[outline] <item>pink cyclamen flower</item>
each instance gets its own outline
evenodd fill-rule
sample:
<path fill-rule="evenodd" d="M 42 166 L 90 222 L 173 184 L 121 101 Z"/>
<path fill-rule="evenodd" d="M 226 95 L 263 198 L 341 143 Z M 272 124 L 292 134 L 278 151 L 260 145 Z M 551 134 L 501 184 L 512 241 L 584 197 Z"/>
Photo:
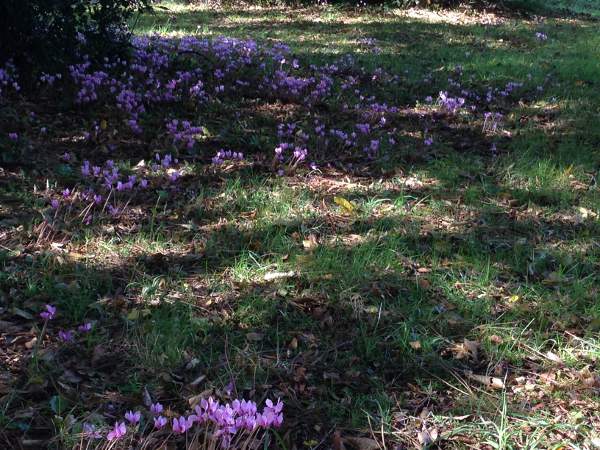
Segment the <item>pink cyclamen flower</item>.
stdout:
<path fill-rule="evenodd" d="M 58 334 L 59 338 L 64 342 L 69 342 L 73 341 L 74 338 L 73 333 L 71 330 L 60 330 Z"/>
<path fill-rule="evenodd" d="M 107 440 L 112 441 L 112 440 L 116 440 L 122 437 L 126 434 L 127 430 L 126 426 L 124 422 L 119 423 L 115 422 L 114 428 L 107 434 Z"/>
<path fill-rule="evenodd" d="M 92 324 L 91 322 L 87 322 L 83 324 L 78 326 L 78 331 L 84 333 L 86 333 L 92 330 Z"/>
<path fill-rule="evenodd" d="M 157 402 L 158 403 L 151 404 L 150 409 L 151 413 L 155 415 L 157 415 L 161 414 L 163 410 L 163 406 L 162 404 Z"/>
<path fill-rule="evenodd" d="M 141 417 L 141 413 L 138 411 L 132 412 L 134 411 L 127 411 L 125 415 L 125 419 L 132 424 L 136 424 L 140 421 Z"/>
<path fill-rule="evenodd" d="M 173 431 L 174 432 L 180 434 L 187 432 L 187 431 L 193 424 L 193 419 L 186 419 L 186 418 L 182 416 L 177 419 L 178 418 L 174 418 L 172 423 Z"/>
<path fill-rule="evenodd" d="M 45 307 L 45 311 L 41 312 L 40 315 L 44 320 L 50 320 L 54 319 L 56 312 L 56 307 L 53 306 L 49 304 L 48 303 Z"/>
<path fill-rule="evenodd" d="M 279 397 L 276 404 L 275 404 L 269 399 L 266 400 L 266 407 L 271 410 L 275 413 L 280 414 L 283 409 L 284 404 Z"/>
<path fill-rule="evenodd" d="M 154 418 L 154 427 L 158 429 L 160 429 L 164 427 L 167 423 L 167 419 L 166 418 L 162 416 L 159 416 Z"/>

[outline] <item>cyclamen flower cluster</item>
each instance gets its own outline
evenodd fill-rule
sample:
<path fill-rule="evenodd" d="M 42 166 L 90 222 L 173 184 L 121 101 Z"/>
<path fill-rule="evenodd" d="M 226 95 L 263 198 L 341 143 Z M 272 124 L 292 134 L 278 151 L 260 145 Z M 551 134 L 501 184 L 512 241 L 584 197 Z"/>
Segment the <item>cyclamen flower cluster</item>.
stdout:
<path fill-rule="evenodd" d="M 175 417 L 171 420 L 171 430 L 176 435 L 186 434 L 196 426 L 201 427 L 206 430 L 211 438 L 218 440 L 223 448 L 229 448 L 235 439 L 245 434 L 247 436 L 254 435 L 260 429 L 279 428 L 283 422 L 283 403 L 279 398 L 276 403 L 269 399 L 260 413 L 255 402 L 237 399 L 230 403 L 222 404 L 210 397 L 206 399 L 202 399 L 190 415 Z M 141 412 L 130 410 L 124 414 L 125 421 L 116 421 L 111 429 L 106 433 L 106 440 L 115 442 L 128 434 L 128 426 L 136 430 L 143 417 Z M 152 419 L 153 429 L 158 430 L 164 429 L 170 422 L 161 414 L 165 408 L 159 403 L 152 403 L 149 408 Z M 83 427 L 83 436 L 92 439 L 98 439 L 103 436 L 94 425 L 85 423 Z"/>
<path fill-rule="evenodd" d="M 311 108 L 310 115 L 314 123 L 309 125 L 301 117 L 294 123 L 278 124 L 273 168 L 278 174 L 314 166 L 308 159 L 330 158 L 338 152 L 350 152 L 353 156 L 371 160 L 394 148 L 399 134 L 396 121 L 399 108 L 378 99 L 378 88 L 386 89 L 403 79 L 380 68 L 368 70 L 361 66 L 352 55 L 346 55 L 329 64 L 307 66 L 293 56 L 286 44 L 259 44 L 255 41 L 224 38 L 204 39 L 188 36 L 178 39 L 155 36 L 141 36 L 132 39 L 132 57 L 126 60 L 115 57 L 92 63 L 89 57 L 83 56 L 62 79 L 74 85 L 74 101 L 82 104 L 94 102 L 96 106 L 118 111 L 118 121 L 111 120 L 111 130 L 107 131 L 106 121 L 96 123 L 83 133 L 87 143 L 104 144 L 110 152 L 115 151 L 113 141 L 119 122 L 127 133 L 138 135 L 143 132 L 151 142 L 160 141 L 173 152 L 195 148 L 198 136 L 209 132 L 197 122 L 204 112 L 222 107 L 227 101 L 244 98 L 253 102 L 272 101 L 283 104 L 290 103 Z M 112 161 L 96 165 L 84 160 L 80 168 L 84 186 L 73 186 L 48 198 L 53 210 L 81 215 L 83 223 L 91 223 L 92 217 L 121 216 L 137 194 L 151 185 L 165 187 L 161 191 L 182 192 L 179 182 L 186 171 L 169 153 L 151 162 L 149 167 L 135 167 L 135 174 L 123 174 Z M 463 80 L 463 67 L 457 66 L 449 75 L 447 88 L 438 94 L 438 107 L 450 114 L 496 110 L 521 91 L 522 83 L 514 81 L 478 92 Z M 328 106 L 341 105 L 341 111 L 354 119 L 344 127 L 333 125 L 329 116 L 323 116 L 313 107 L 318 104 Z M 238 161 L 245 157 L 239 152 L 223 149 L 212 156 L 212 163 L 217 166 L 227 160 Z M 50 86 L 59 78 L 59 74 L 43 74 L 40 81 Z M 12 69 L 0 71 L 0 89 L 7 85 Z M 377 43 L 373 38 L 359 39 L 359 45 L 373 47 Z M 499 126 L 499 121 L 487 119 L 485 127 L 494 130 Z M 424 146 L 434 143 L 429 134 L 423 134 Z M 69 164 L 76 159 L 74 154 L 65 154 L 64 161 Z M 432 82 L 433 74 L 424 75 L 423 82 Z M 156 114 L 165 113 L 157 128 Z M 424 128 L 432 126 L 423 113 Z M 432 105 L 435 99 L 429 96 L 426 101 Z M 9 139 L 21 139 L 18 135 L 11 134 Z M 178 118 L 172 118 L 175 105 Z"/>
<path fill-rule="evenodd" d="M 46 304 L 43 311 L 40 313 L 40 317 L 46 322 L 53 320 L 56 316 L 57 309 L 54 305 Z M 74 330 L 59 330 L 58 335 L 59 339 L 64 342 L 71 342 L 74 340 L 75 332 Z M 78 326 L 77 330 L 81 333 L 87 333 L 91 331 L 93 326 L 91 322 L 86 322 Z"/>
<path fill-rule="evenodd" d="M 54 84 L 56 80 L 60 80 L 62 79 L 62 75 L 63 74 L 59 73 L 53 75 L 45 73 L 42 73 L 41 77 L 40 75 L 40 82 L 48 85 L 51 86 Z"/>
<path fill-rule="evenodd" d="M 440 104 L 445 111 L 454 114 L 463 107 L 465 103 L 465 99 L 461 97 L 452 97 L 448 95 L 448 92 L 444 91 L 440 91 L 439 96 L 439 100 Z"/>
<path fill-rule="evenodd" d="M 244 156 L 242 152 L 235 152 L 230 150 L 226 150 L 220 149 L 215 155 L 212 159 L 212 165 L 219 165 L 223 164 L 226 160 L 236 161 L 240 161 L 244 159 Z"/>
<path fill-rule="evenodd" d="M 46 303 L 44 311 L 41 312 L 40 315 L 41 318 L 47 321 L 52 320 L 55 318 L 56 312 L 57 311 L 55 306 Z"/>
<path fill-rule="evenodd" d="M 290 167 L 295 167 L 301 162 L 305 160 L 308 154 L 308 149 L 289 143 L 283 142 L 276 147 L 274 151 L 275 156 L 275 160 L 282 164 L 286 164 Z"/>
<path fill-rule="evenodd" d="M 81 176 L 88 184 L 87 188 L 79 192 L 74 189 L 67 188 L 61 191 L 60 198 L 50 198 L 50 206 L 57 211 L 63 203 L 71 208 L 79 204 L 83 207 L 83 223 L 90 223 L 94 210 L 99 213 L 105 210 L 114 218 L 124 210 L 116 204 L 107 204 L 109 199 L 114 202 L 118 201 L 117 194 L 121 192 L 143 190 L 149 187 L 149 179 L 138 175 L 126 175 L 122 173 L 113 160 L 108 160 L 101 166 L 92 164 L 89 160 L 84 160 L 80 167 Z M 179 163 L 177 159 L 173 159 L 171 155 L 167 154 L 163 157 L 156 153 L 156 163 L 151 166 L 152 171 L 158 176 L 164 176 L 169 183 L 175 183 L 181 176 L 181 172 L 172 168 Z M 72 160 L 71 154 L 65 152 L 61 159 L 68 163 Z"/>
<path fill-rule="evenodd" d="M 369 49 L 375 54 L 379 54 L 383 51 L 382 50 L 378 45 L 378 43 L 377 39 L 373 38 L 361 38 L 357 40 L 357 44 L 364 46 Z"/>
<path fill-rule="evenodd" d="M 10 89 L 14 90 L 15 92 L 19 92 L 21 88 L 17 81 L 16 68 L 11 62 L 7 62 L 4 67 L 0 67 L 0 97 Z"/>
<path fill-rule="evenodd" d="M 182 145 L 188 149 L 192 149 L 196 141 L 196 136 L 202 134 L 203 130 L 201 126 L 194 126 L 188 121 L 181 121 L 174 119 L 168 122 L 166 126 L 169 133 L 172 137 L 174 146 Z"/>
<path fill-rule="evenodd" d="M 484 113 L 484 118 L 483 131 L 486 132 L 495 133 L 501 125 L 503 117 L 502 113 L 495 112 L 497 113 L 491 112 Z"/>

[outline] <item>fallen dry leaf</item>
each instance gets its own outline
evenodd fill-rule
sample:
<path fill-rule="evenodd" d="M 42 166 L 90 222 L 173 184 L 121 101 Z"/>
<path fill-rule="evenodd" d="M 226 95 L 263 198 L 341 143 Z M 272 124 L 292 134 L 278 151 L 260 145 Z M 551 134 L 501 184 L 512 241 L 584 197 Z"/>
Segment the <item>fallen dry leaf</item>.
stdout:
<path fill-rule="evenodd" d="M 429 429 L 425 428 L 417 433 L 417 439 L 424 449 L 425 448 L 436 442 L 439 436 L 439 431 L 435 428 L 431 428 Z"/>
<path fill-rule="evenodd" d="M 454 345 L 451 349 L 456 359 L 471 359 L 475 361 L 478 361 L 478 356 L 480 344 L 476 341 L 472 341 L 465 338 L 462 343 Z"/>
<path fill-rule="evenodd" d="M 493 377 L 489 376 L 473 374 L 472 372 L 466 372 L 465 374 L 468 379 L 475 381 L 484 385 L 489 388 L 496 389 L 504 389 L 505 387 L 503 380 L 497 377 Z"/>
<path fill-rule="evenodd" d="M 358 437 L 344 437 L 343 442 L 353 449 L 358 450 L 375 450 L 381 448 L 378 442 L 370 438 Z"/>
<path fill-rule="evenodd" d="M 246 337 L 249 341 L 258 342 L 262 340 L 264 336 L 262 335 L 264 334 L 253 332 L 251 332 L 246 334 Z"/>
<path fill-rule="evenodd" d="M 420 341 L 412 341 L 408 344 L 415 350 L 420 350 L 422 347 L 422 345 Z"/>
<path fill-rule="evenodd" d="M 546 351 L 545 357 L 551 361 L 552 361 L 558 364 L 562 365 L 563 363 L 562 359 L 556 354 L 550 351 L 548 351 L 547 353 Z"/>

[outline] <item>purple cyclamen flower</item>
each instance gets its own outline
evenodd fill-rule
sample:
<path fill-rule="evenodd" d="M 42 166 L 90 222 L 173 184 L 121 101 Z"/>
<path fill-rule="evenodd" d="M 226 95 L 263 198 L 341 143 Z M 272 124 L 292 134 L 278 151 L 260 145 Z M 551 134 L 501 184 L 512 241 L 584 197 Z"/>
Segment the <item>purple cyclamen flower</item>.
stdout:
<path fill-rule="evenodd" d="M 89 161 L 85 160 L 83 163 L 83 165 L 81 167 L 81 172 L 84 177 L 86 177 L 90 175 L 90 165 Z"/>
<path fill-rule="evenodd" d="M 431 146 L 433 143 L 433 139 L 431 137 L 424 139 L 424 145 L 427 146 Z"/>
<path fill-rule="evenodd" d="M 282 399 L 278 399 L 276 404 L 274 404 L 272 400 L 268 399 L 266 401 L 266 408 L 267 408 L 278 414 L 282 412 L 284 404 L 281 400 Z"/>
<path fill-rule="evenodd" d="M 127 430 L 126 426 L 124 422 L 119 423 L 115 422 L 114 428 L 107 434 L 107 440 L 112 441 L 112 440 L 116 440 L 122 437 L 126 434 Z"/>
<path fill-rule="evenodd" d="M 182 416 L 177 419 L 178 418 L 174 418 L 172 423 L 173 431 L 174 432 L 180 434 L 187 432 L 187 431 L 193 424 L 193 420 L 192 415 L 190 418 L 186 419 L 186 418 Z"/>
<path fill-rule="evenodd" d="M 157 402 L 158 403 L 151 404 L 150 410 L 152 414 L 157 415 L 161 414 L 163 410 L 163 406 L 162 404 Z"/>
<path fill-rule="evenodd" d="M 51 320 L 55 318 L 56 311 L 56 307 L 53 306 L 49 304 L 45 305 L 45 311 L 41 312 L 40 315 L 44 320 Z"/>
<path fill-rule="evenodd" d="M 132 412 L 134 411 L 127 411 L 125 414 L 125 419 L 132 424 L 137 424 L 141 419 L 141 413 L 138 411 Z"/>
<path fill-rule="evenodd" d="M 60 330 L 58 334 L 59 338 L 64 342 L 69 342 L 73 341 L 74 338 L 73 333 L 71 330 Z"/>
<path fill-rule="evenodd" d="M 166 418 L 162 416 L 159 416 L 154 418 L 154 427 L 158 429 L 160 429 L 164 427 L 167 423 L 167 419 Z"/>
<path fill-rule="evenodd" d="M 71 194 L 71 193 L 70 189 L 67 188 L 62 191 L 62 195 L 64 198 L 68 198 Z"/>
<path fill-rule="evenodd" d="M 57 210 L 60 204 L 58 200 L 56 199 L 52 199 L 50 203 L 52 208 Z"/>
<path fill-rule="evenodd" d="M 83 324 L 78 326 L 78 331 L 82 333 L 86 333 L 91 331 L 92 329 L 92 324 L 91 322 L 87 322 Z"/>
<path fill-rule="evenodd" d="M 118 216 L 120 212 L 118 207 L 116 207 L 112 205 L 108 205 L 109 214 L 113 217 L 114 217 Z"/>
<path fill-rule="evenodd" d="M 139 186 L 144 189 L 147 188 L 148 184 L 148 180 L 146 179 L 141 179 L 139 182 Z"/>
<path fill-rule="evenodd" d="M 18 139 L 18 134 L 16 132 L 12 132 L 8 134 L 9 139 L 13 141 L 17 141 Z"/>

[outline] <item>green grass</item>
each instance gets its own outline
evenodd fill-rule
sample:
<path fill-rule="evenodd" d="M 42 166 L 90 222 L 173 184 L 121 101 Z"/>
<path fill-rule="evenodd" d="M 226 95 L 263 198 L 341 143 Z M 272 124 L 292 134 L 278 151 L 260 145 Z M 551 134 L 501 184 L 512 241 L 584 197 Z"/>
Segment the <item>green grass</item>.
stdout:
<path fill-rule="evenodd" d="M 586 370 L 596 373 L 600 356 L 598 287 L 600 283 L 600 194 L 598 190 L 600 134 L 598 127 L 600 36 L 595 19 L 548 17 L 541 22 L 508 16 L 492 27 L 469 15 L 462 24 L 449 13 L 413 15 L 396 10 L 346 10 L 335 7 L 291 9 L 284 8 L 212 9 L 165 1 L 164 8 L 138 19 L 135 33 L 221 35 L 289 43 L 302 62 L 323 63 L 350 51 L 365 68 L 382 67 L 401 78 L 397 86 L 384 92 L 375 83 L 371 89 L 391 104 L 412 104 L 443 89 L 454 67 L 460 66 L 474 88 L 504 85 L 511 80 L 544 87 L 537 100 L 507 109 L 497 158 L 480 137 L 480 124 L 435 131 L 435 149 L 425 153 L 415 148 L 415 127 L 408 123 L 402 152 L 379 164 L 381 171 L 360 175 L 325 170 L 312 176 L 277 177 L 254 171 L 218 175 L 197 187 L 193 200 L 180 203 L 158 202 L 134 231 L 112 227 L 72 231 L 63 247 L 46 246 L 33 255 L 11 241 L 0 248 L 0 292 L 4 308 L 35 311 L 43 303 L 56 302 L 64 326 L 92 318 L 99 323 L 86 347 L 61 352 L 41 365 L 39 376 L 58 381 L 66 368 L 85 375 L 87 391 L 115 399 L 118 409 L 141 404 L 145 388 L 183 408 L 190 397 L 205 392 L 221 395 L 232 380 L 238 393 L 259 399 L 266 395 L 283 397 L 288 428 L 281 435 L 286 448 L 313 448 L 333 430 L 385 439 L 386 445 L 416 445 L 418 431 L 437 429 L 444 448 L 466 448 L 469 442 L 501 449 L 588 445 L 597 428 L 598 386 L 586 386 Z M 0 219 L 18 240 L 33 242 L 36 204 L 31 172 L 0 186 Z M 278 112 L 247 114 L 246 123 L 224 127 L 226 113 L 249 106 L 233 103 L 211 113 L 210 127 L 227 143 L 263 148 L 274 138 L 261 131 L 279 122 Z M 16 413 L 39 398 L 22 389 L 0 407 L 0 428 L 10 434 L 25 426 Z M 595 1 L 552 1 L 555 11 L 599 15 Z M 96 397 L 88 402 L 55 382 L 55 389 L 73 399 L 75 416 L 103 405 Z M 468 377 L 467 371 L 506 379 L 506 389 L 495 391 Z M 356 43 L 360 37 L 375 37 L 382 52 L 376 55 Z M 354 203 L 357 213 L 347 215 L 332 197 L 341 195 Z M 477 342 L 477 356 L 464 351 L 465 342 Z M 32 424 L 48 434 L 49 423 L 32 419 Z M 547 32 L 547 42 L 536 41 L 535 31 Z M 552 384 L 539 376 L 555 373 Z M 188 168 L 201 177 L 200 166 Z"/>

